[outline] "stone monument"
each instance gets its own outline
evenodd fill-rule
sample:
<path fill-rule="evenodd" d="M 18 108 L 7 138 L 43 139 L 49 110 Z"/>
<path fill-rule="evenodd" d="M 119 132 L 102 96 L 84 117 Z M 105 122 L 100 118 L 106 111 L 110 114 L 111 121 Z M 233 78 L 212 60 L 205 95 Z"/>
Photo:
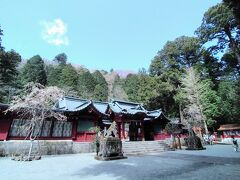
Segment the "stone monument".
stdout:
<path fill-rule="evenodd" d="M 116 122 L 113 122 L 110 126 L 108 130 L 104 130 L 104 132 L 100 132 L 97 134 L 96 143 L 96 147 L 97 153 L 95 157 L 95 159 L 100 160 L 111 160 L 127 158 L 128 157 L 123 156 L 122 147 L 122 143 L 121 139 L 117 137 L 117 133 Z"/>

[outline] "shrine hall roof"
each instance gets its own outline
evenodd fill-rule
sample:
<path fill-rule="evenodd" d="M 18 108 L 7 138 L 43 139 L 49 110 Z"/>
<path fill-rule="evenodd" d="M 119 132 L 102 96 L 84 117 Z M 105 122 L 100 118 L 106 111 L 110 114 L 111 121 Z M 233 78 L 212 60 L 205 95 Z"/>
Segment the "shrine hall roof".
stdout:
<path fill-rule="evenodd" d="M 81 111 L 90 106 L 100 113 L 106 115 L 109 109 L 113 112 L 119 114 L 123 114 L 132 116 L 136 115 L 140 115 L 144 117 L 145 119 L 143 120 L 152 120 L 157 119 L 161 117 L 167 119 L 163 114 L 161 110 L 148 111 L 144 108 L 142 104 L 138 103 L 122 101 L 118 100 L 112 100 L 109 102 L 92 101 L 92 100 L 81 99 L 73 97 L 68 97 L 66 96 L 61 99 L 55 104 L 54 109 L 55 110 L 63 111 L 68 112 L 74 112 Z"/>
<path fill-rule="evenodd" d="M 148 116 L 152 117 L 157 118 L 162 114 L 162 112 L 159 108 L 159 110 L 149 111 L 147 112 Z"/>
<path fill-rule="evenodd" d="M 149 120 L 160 119 L 164 119 L 166 121 L 170 121 L 163 113 L 160 108 L 159 110 L 149 111 L 147 113 L 147 117 L 143 120 L 147 120 L 145 121 Z"/>
<path fill-rule="evenodd" d="M 82 111 L 87 108 L 90 107 L 92 108 L 99 113 L 106 116 L 105 111 L 107 103 L 93 102 L 92 100 L 78 99 L 80 98 L 70 97 L 66 97 L 68 96 L 61 98 L 55 105 L 53 108 L 53 109 L 58 111 L 73 112 L 77 112 Z"/>
<path fill-rule="evenodd" d="M 93 105 L 94 105 L 96 109 L 102 113 L 106 113 L 108 106 L 109 106 L 107 102 L 105 102 L 93 101 Z"/>
<path fill-rule="evenodd" d="M 109 107 L 114 111 L 112 112 L 119 113 L 128 114 L 132 115 L 139 114 L 145 114 L 146 116 L 147 111 L 145 109 L 140 103 L 135 103 L 123 101 L 113 100 L 109 103 Z"/>
<path fill-rule="evenodd" d="M 83 99 L 80 99 L 72 97 L 64 97 L 58 101 L 55 105 L 53 109 L 67 111 L 75 112 L 73 111 L 79 111 L 86 108 L 87 107 L 91 104 L 91 101 Z"/>

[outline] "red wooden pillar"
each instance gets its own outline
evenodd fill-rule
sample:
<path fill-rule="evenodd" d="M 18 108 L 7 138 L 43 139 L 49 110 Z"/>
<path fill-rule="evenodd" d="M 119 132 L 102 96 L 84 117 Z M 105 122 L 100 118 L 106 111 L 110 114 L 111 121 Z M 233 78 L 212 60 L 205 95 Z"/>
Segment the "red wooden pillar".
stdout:
<path fill-rule="evenodd" d="M 117 122 L 118 134 L 118 135 L 121 140 L 121 123 Z"/>
<path fill-rule="evenodd" d="M 126 139 L 125 134 L 125 125 L 124 121 L 120 122 L 122 123 L 122 133 L 123 137 L 121 138 Z"/>
<path fill-rule="evenodd" d="M 72 139 L 75 140 L 76 140 L 77 130 L 77 120 L 76 119 L 72 119 Z"/>
<path fill-rule="evenodd" d="M 141 133 L 142 141 L 145 141 L 144 126 L 144 121 L 141 121 Z"/>

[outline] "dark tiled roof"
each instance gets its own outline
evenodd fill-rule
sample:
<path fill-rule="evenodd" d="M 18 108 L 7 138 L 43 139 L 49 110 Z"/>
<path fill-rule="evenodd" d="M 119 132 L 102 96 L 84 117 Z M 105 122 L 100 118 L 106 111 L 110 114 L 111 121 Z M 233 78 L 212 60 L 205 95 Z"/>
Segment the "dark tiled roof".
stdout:
<path fill-rule="evenodd" d="M 105 116 L 108 116 L 105 112 L 107 108 L 106 107 L 107 103 L 95 102 L 94 102 L 90 100 L 81 99 L 73 97 L 70 97 L 66 96 L 61 99 L 54 105 L 53 110 L 59 111 L 72 112 L 79 112 L 84 110 L 89 107 L 93 108 L 94 109 L 99 113 Z"/>
<path fill-rule="evenodd" d="M 130 115 L 141 114 L 145 114 L 145 116 L 147 111 L 146 111 L 141 104 L 133 103 L 129 102 L 117 101 L 111 101 L 109 104 L 109 105 L 113 112 L 118 113 L 128 114 Z"/>
<path fill-rule="evenodd" d="M 81 99 L 73 97 L 64 97 L 61 99 L 55 104 L 54 109 L 55 110 L 71 112 L 74 112 L 81 111 L 90 106 L 95 109 L 100 113 L 104 115 L 106 115 L 108 109 L 110 108 L 114 113 L 120 114 L 131 115 L 129 116 L 141 115 L 146 118 L 144 119 L 146 120 L 152 120 L 157 119 L 161 116 L 162 116 L 166 119 L 167 119 L 163 114 L 161 110 L 148 111 L 144 108 L 142 104 L 138 103 L 129 102 L 125 101 L 113 100 L 110 102 L 104 102 Z"/>

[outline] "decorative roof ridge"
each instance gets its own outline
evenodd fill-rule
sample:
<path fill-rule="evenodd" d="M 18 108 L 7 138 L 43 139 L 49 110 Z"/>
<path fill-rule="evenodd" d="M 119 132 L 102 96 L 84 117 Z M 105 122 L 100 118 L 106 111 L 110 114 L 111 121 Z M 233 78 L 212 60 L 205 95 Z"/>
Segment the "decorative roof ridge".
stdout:
<path fill-rule="evenodd" d="M 142 106 L 142 103 L 131 102 L 122 100 L 117 100 L 111 99 L 111 102 L 117 102 L 129 104 L 138 105 Z"/>
<path fill-rule="evenodd" d="M 68 111 L 68 107 L 66 98 L 64 98 L 66 97 L 62 98 L 63 99 L 63 103 L 66 105 L 62 107 L 64 108 L 65 107 Z"/>
<path fill-rule="evenodd" d="M 162 110 L 161 109 L 157 109 L 157 110 L 148 111 L 147 109 L 148 114 L 149 113 L 161 112 L 162 114 Z"/>
<path fill-rule="evenodd" d="M 90 100 L 87 99 L 82 99 L 78 97 L 66 96 L 63 97 L 63 98 L 75 100 L 88 101 Z"/>
<path fill-rule="evenodd" d="M 115 104 L 122 110 L 124 109 L 120 106 L 118 102 L 114 102 L 114 104 Z"/>
<path fill-rule="evenodd" d="M 63 99 L 70 99 L 74 100 L 87 101 L 92 101 L 94 103 L 100 103 L 105 104 L 114 103 L 118 103 L 118 104 L 120 107 L 119 102 L 122 103 L 136 105 L 142 108 L 143 108 L 143 104 L 142 103 L 132 102 L 121 100 L 117 100 L 111 99 L 110 102 L 104 101 L 93 100 L 91 99 L 92 100 L 87 99 L 83 99 L 78 97 L 68 96 L 63 96 Z"/>
<path fill-rule="evenodd" d="M 95 100 L 89 99 L 91 100 L 87 99 L 83 99 L 78 97 L 67 96 L 64 96 L 63 98 L 75 100 L 86 101 L 92 101 L 94 103 L 98 103 L 107 104 L 110 102 L 102 101 Z"/>
<path fill-rule="evenodd" d="M 80 105 L 75 108 L 76 109 L 81 107 L 82 106 L 88 105 L 86 106 L 88 106 L 93 103 L 91 102 L 93 101 L 89 100 Z"/>
<path fill-rule="evenodd" d="M 146 112 L 147 112 L 149 111 L 145 109 L 144 106 L 139 104 L 137 107 L 138 108 L 134 108 L 136 109 L 140 108 L 142 110 Z"/>
<path fill-rule="evenodd" d="M 90 100 L 91 104 L 90 102 L 89 107 L 91 105 L 94 109 L 94 110 L 103 115 L 107 117 L 109 117 L 109 115 L 98 110 L 99 109 L 95 106 L 94 105 L 94 101 L 92 100 Z"/>
<path fill-rule="evenodd" d="M 105 102 L 104 100 L 104 102 L 100 101 L 97 101 L 93 100 L 93 103 L 105 104 L 109 104 L 109 102 Z"/>

